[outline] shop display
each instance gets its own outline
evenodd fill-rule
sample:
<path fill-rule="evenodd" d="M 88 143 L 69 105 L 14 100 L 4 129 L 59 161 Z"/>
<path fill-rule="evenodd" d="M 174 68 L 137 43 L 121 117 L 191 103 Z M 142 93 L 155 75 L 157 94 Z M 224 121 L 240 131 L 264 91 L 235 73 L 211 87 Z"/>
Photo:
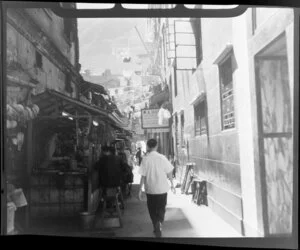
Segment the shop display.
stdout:
<path fill-rule="evenodd" d="M 14 104 L 9 105 L 8 103 L 6 107 L 7 115 L 7 128 L 9 129 L 13 129 L 17 127 L 18 125 L 23 126 L 25 126 L 27 121 L 31 120 L 37 117 L 37 116 L 39 112 L 39 107 L 35 104 L 30 107 L 29 106 L 25 107 L 23 105 L 14 103 Z"/>

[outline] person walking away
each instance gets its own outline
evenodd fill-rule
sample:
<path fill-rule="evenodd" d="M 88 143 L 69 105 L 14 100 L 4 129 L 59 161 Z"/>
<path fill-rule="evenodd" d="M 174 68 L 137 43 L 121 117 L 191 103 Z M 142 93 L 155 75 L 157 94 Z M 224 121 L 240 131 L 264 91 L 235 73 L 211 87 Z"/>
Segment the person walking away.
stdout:
<path fill-rule="evenodd" d="M 178 171 L 178 166 L 179 164 L 176 156 L 174 154 L 173 159 L 173 164 L 174 168 L 173 173 L 173 178 L 176 179 L 177 169 Z"/>
<path fill-rule="evenodd" d="M 126 176 L 127 188 L 127 195 L 129 196 L 131 195 L 131 191 L 132 185 L 134 179 L 133 170 L 133 162 L 130 148 L 128 147 L 126 147 L 124 151 L 125 154 L 127 159 L 127 164 L 130 168 L 130 170 L 127 174 Z"/>
<path fill-rule="evenodd" d="M 176 169 L 174 157 L 171 155 L 169 155 L 169 161 L 173 167 L 173 169 L 172 176 L 174 180 L 176 177 Z"/>
<path fill-rule="evenodd" d="M 131 184 L 133 181 L 133 171 L 132 173 L 133 168 L 130 164 L 130 153 L 127 149 L 128 152 L 125 151 L 127 150 L 123 148 L 125 147 L 121 147 L 118 153 L 122 161 L 122 173 L 123 171 L 122 180 L 122 186 L 121 184 L 122 193 L 127 196 L 130 196 L 131 190 Z"/>
<path fill-rule="evenodd" d="M 171 185 L 172 193 L 176 193 L 173 183 L 172 175 L 173 167 L 165 156 L 157 152 L 157 142 L 154 138 L 147 141 L 147 148 L 149 153 L 143 158 L 140 169 L 139 170 L 141 177 L 139 193 L 139 200 L 142 200 L 142 191 L 144 185 L 147 198 L 147 205 L 150 216 L 154 229 L 154 233 L 156 237 L 161 237 L 162 233 L 161 232 L 162 223 L 164 222 L 165 212 L 167 201 L 167 194 L 170 188 L 168 181 L 169 178 Z"/>
<path fill-rule="evenodd" d="M 142 160 L 142 151 L 140 147 L 139 146 L 137 153 L 136 152 L 136 157 L 138 160 L 138 164 L 140 167 Z"/>

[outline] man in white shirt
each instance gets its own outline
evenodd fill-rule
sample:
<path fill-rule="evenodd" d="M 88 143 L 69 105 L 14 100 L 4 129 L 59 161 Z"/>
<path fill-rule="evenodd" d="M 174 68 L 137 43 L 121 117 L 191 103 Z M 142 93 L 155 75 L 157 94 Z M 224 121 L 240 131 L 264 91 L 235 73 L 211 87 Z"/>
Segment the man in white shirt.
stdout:
<path fill-rule="evenodd" d="M 154 232 L 157 237 L 161 237 L 161 226 L 164 220 L 166 204 L 167 204 L 167 194 L 170 188 L 168 181 L 169 178 L 171 185 L 171 189 L 175 194 L 175 190 L 172 177 L 173 167 L 165 156 L 157 152 L 157 141 L 154 139 L 147 140 L 148 155 L 143 158 L 139 172 L 141 176 L 140 188 L 139 193 L 139 199 L 142 200 L 142 189 L 145 184 L 145 192 L 147 196 L 147 204 L 149 212 L 154 228 Z"/>

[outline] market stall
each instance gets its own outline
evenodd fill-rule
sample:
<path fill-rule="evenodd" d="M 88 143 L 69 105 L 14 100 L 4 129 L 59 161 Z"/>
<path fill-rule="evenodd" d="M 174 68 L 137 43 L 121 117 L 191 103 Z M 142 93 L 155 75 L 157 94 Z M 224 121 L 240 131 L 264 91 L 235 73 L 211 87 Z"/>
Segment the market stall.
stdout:
<path fill-rule="evenodd" d="M 34 140 L 33 145 L 31 179 L 30 215 L 35 218 L 46 217 L 55 217 L 78 216 L 79 212 L 90 211 L 96 210 L 99 196 L 98 181 L 98 176 L 93 167 L 94 163 L 99 157 L 101 146 L 108 139 L 106 135 L 110 135 L 105 111 L 93 107 L 78 100 L 67 97 L 58 92 L 48 90 L 44 93 L 34 97 L 35 103 L 39 103 L 41 113 L 33 125 L 33 136 Z"/>
<path fill-rule="evenodd" d="M 75 125 L 68 118 L 60 117 L 53 120 L 48 120 L 44 121 L 38 120 L 34 125 L 34 135 L 35 141 L 33 150 L 34 160 L 31 177 L 31 192 L 30 215 L 33 217 L 48 217 L 71 216 L 84 210 L 86 206 L 87 194 L 87 184 L 88 180 L 87 169 L 87 160 L 83 152 L 76 148 L 76 140 L 77 138 Z"/>

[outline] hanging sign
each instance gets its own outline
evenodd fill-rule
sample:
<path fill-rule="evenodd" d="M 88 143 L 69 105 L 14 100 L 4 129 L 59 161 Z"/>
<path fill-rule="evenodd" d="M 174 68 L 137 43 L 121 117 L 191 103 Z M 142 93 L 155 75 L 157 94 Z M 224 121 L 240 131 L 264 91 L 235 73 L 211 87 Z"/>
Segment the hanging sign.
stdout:
<path fill-rule="evenodd" d="M 155 129 L 148 129 L 146 130 L 148 134 L 149 133 L 165 133 L 170 132 L 170 129 L 168 128 L 157 128 Z"/>
<path fill-rule="evenodd" d="M 157 128 L 165 128 L 169 127 L 169 120 L 165 118 L 161 124 L 159 124 L 159 109 L 143 109 L 142 108 L 141 113 L 142 129 Z"/>

